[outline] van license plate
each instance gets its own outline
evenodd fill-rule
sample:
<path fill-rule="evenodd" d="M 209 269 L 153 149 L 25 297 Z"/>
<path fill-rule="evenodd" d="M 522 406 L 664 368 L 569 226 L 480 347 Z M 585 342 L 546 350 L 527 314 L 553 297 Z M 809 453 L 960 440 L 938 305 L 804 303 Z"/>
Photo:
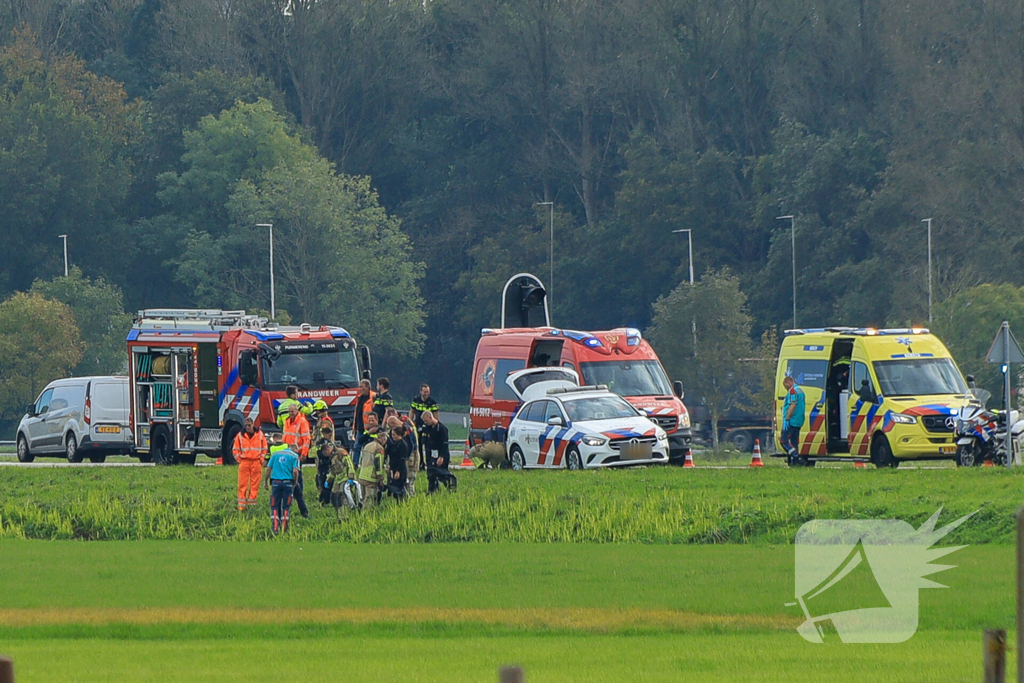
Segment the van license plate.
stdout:
<path fill-rule="evenodd" d="M 955 454 L 957 449 L 955 445 L 949 446 L 942 446 L 938 449 L 940 454 Z"/>
<path fill-rule="evenodd" d="M 621 447 L 621 456 L 623 460 L 644 460 L 652 458 L 651 443 L 624 443 Z"/>
<path fill-rule="evenodd" d="M 119 434 L 121 430 L 120 427 L 112 426 L 100 426 L 95 429 L 99 433 L 108 433 Z"/>

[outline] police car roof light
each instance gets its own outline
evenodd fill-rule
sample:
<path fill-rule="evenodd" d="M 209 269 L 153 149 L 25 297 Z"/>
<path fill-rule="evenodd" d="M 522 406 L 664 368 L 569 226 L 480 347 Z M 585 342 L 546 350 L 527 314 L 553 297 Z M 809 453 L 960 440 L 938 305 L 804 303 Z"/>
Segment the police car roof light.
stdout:
<path fill-rule="evenodd" d="M 549 389 L 546 393 L 550 395 L 585 392 L 602 391 L 608 391 L 608 386 L 604 384 L 600 384 L 598 385 L 590 385 L 575 387 L 561 387 Z"/>

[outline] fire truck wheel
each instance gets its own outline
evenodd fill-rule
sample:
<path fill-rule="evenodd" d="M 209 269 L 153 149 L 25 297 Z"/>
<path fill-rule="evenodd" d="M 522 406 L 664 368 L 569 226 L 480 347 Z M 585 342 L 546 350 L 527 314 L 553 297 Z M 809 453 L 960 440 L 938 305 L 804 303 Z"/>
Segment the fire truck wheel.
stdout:
<path fill-rule="evenodd" d="M 242 431 L 242 427 L 238 423 L 234 422 L 226 429 L 221 451 L 224 465 L 233 465 L 237 464 L 233 454 L 233 446 L 236 436 Z"/>
<path fill-rule="evenodd" d="M 193 450 L 187 453 L 179 454 L 177 458 L 178 464 L 194 465 L 196 460 L 196 454 Z"/>
<path fill-rule="evenodd" d="M 152 462 L 153 458 L 151 453 L 136 452 L 135 455 L 140 463 L 148 463 Z"/>
<path fill-rule="evenodd" d="M 66 458 L 69 463 L 80 463 L 83 458 L 77 447 L 77 441 L 74 435 L 69 432 L 66 437 L 65 444 L 65 454 Z"/>
<path fill-rule="evenodd" d="M 176 464 L 176 454 L 172 446 L 170 438 L 170 433 L 166 426 L 161 425 L 154 428 L 151 435 L 151 448 L 150 453 L 155 464 L 160 465 L 172 465 Z"/>
<path fill-rule="evenodd" d="M 19 462 L 26 463 L 32 462 L 34 459 L 34 455 L 29 450 L 26 438 L 23 436 L 19 436 L 17 443 L 17 458 Z"/>

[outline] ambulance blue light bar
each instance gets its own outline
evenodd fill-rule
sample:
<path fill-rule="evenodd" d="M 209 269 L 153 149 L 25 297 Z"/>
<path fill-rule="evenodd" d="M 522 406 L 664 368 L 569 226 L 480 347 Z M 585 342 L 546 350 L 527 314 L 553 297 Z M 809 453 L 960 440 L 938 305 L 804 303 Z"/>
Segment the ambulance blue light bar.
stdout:
<path fill-rule="evenodd" d="M 823 328 L 789 329 L 784 331 L 784 336 L 789 336 L 818 333 L 826 333 L 845 334 L 857 336 L 881 336 L 917 334 L 930 334 L 929 329 L 921 327 L 905 328 L 864 328 L 842 327 L 828 327 Z"/>

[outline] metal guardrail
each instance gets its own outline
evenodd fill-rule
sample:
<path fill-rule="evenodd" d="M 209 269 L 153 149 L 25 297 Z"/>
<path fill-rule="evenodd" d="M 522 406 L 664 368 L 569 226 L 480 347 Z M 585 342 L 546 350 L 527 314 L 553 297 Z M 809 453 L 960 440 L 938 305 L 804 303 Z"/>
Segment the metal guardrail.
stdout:
<path fill-rule="evenodd" d="M 17 442 L 13 441 L 4 441 L 0 440 L 0 447 L 7 446 L 15 446 Z"/>

